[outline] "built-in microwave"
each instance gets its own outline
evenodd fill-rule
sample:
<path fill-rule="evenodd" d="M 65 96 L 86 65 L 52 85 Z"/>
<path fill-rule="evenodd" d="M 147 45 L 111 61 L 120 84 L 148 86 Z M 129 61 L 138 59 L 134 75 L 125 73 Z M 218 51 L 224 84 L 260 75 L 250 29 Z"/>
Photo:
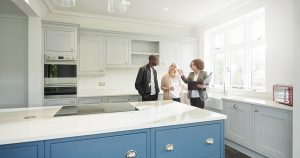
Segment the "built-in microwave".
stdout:
<path fill-rule="evenodd" d="M 45 60 L 44 69 L 44 70 L 45 87 L 57 87 L 59 86 L 66 87 L 68 86 L 73 87 L 77 85 L 77 65 L 76 58 L 75 58 L 71 56 L 47 56 Z"/>

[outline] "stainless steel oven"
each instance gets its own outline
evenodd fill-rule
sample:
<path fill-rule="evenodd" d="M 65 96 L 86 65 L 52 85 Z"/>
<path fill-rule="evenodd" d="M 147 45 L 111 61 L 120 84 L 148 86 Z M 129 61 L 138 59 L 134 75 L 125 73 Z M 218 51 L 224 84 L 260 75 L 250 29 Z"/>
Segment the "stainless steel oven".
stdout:
<path fill-rule="evenodd" d="M 72 56 L 45 56 L 44 71 L 44 79 L 45 83 L 44 88 L 44 93 L 45 97 L 48 96 L 55 96 L 59 97 L 76 96 L 77 94 L 77 62 L 76 57 Z"/>

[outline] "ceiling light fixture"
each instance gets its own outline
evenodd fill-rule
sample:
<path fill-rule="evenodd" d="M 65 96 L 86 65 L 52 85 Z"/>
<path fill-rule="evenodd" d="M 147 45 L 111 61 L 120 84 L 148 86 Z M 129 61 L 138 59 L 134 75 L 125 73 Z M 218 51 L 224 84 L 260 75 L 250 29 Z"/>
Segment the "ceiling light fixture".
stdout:
<path fill-rule="evenodd" d="M 162 8 L 163 11 L 169 11 L 169 8 L 165 7 L 167 8 Z"/>
<path fill-rule="evenodd" d="M 68 7 L 74 7 L 75 5 L 75 0 L 52 0 L 54 4 L 59 5 L 57 6 Z"/>
<path fill-rule="evenodd" d="M 108 0 L 108 12 L 113 13 L 122 14 L 126 13 L 127 9 L 127 6 L 131 4 L 128 0 Z"/>

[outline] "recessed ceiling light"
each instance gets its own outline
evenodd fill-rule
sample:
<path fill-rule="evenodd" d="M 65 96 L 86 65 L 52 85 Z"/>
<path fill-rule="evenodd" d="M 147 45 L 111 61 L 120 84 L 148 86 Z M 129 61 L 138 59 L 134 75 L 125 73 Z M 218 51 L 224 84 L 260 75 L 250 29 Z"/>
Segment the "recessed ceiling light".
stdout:
<path fill-rule="evenodd" d="M 169 11 L 169 8 L 165 7 L 167 8 L 162 8 L 163 11 Z"/>

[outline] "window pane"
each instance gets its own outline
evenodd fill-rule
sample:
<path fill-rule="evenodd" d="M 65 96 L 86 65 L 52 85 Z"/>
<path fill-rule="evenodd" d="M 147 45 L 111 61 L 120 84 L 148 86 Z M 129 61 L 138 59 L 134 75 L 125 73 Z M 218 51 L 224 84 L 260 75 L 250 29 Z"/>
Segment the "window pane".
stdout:
<path fill-rule="evenodd" d="M 231 86 L 234 87 L 245 87 L 246 83 L 246 73 L 247 67 L 246 52 L 242 49 L 238 50 L 236 50 L 231 52 Z"/>
<path fill-rule="evenodd" d="M 215 48 L 218 49 L 219 49 L 225 46 L 225 33 L 217 33 L 216 32 L 214 41 L 215 43 Z"/>
<path fill-rule="evenodd" d="M 260 40 L 264 38 L 265 36 L 265 18 L 260 18 L 252 20 L 251 25 L 251 36 L 252 38 L 250 39 L 255 40 Z"/>
<path fill-rule="evenodd" d="M 239 25 L 241 26 L 238 26 L 232 29 L 230 33 L 231 44 L 235 44 L 239 43 L 244 42 L 245 30 L 244 25 Z"/>
<path fill-rule="evenodd" d="M 260 46 L 252 48 L 252 87 L 255 88 L 264 89 L 265 87 L 265 45 L 261 45 L 263 46 Z"/>
<path fill-rule="evenodd" d="M 224 80 L 225 72 L 225 54 L 223 53 L 219 53 L 215 55 L 215 64 L 214 77 L 214 81 L 215 85 L 221 85 Z"/>

